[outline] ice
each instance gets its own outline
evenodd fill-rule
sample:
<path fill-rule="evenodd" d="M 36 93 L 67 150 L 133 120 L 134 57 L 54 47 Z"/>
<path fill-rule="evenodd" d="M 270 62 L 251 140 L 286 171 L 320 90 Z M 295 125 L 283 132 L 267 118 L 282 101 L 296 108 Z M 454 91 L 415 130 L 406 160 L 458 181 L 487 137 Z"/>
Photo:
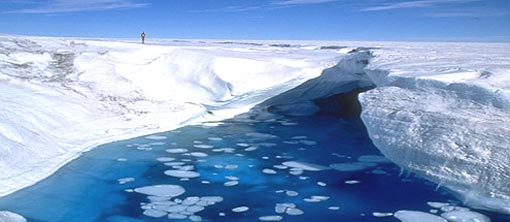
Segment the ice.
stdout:
<path fill-rule="evenodd" d="M 211 149 L 215 147 L 213 145 L 203 144 L 196 144 L 194 145 L 193 146 L 193 147 L 203 149 Z"/>
<path fill-rule="evenodd" d="M 235 186 L 239 184 L 239 181 L 228 181 L 224 183 L 224 186 Z"/>
<path fill-rule="evenodd" d="M 367 162 L 353 162 L 351 163 L 339 163 L 331 164 L 328 166 L 338 171 L 361 171 L 371 167 L 373 167 L 377 165 L 375 163 Z"/>
<path fill-rule="evenodd" d="M 425 222 L 423 221 L 432 222 L 448 222 L 447 220 L 443 218 L 429 213 L 417 211 L 403 210 L 399 210 L 392 215 L 403 222 Z"/>
<path fill-rule="evenodd" d="M 199 152 L 192 152 L 188 154 L 195 157 L 207 157 L 208 155 L 207 153 Z"/>
<path fill-rule="evenodd" d="M 199 197 L 189 197 L 185 198 L 181 204 L 184 205 L 193 205 L 197 203 L 200 199 Z"/>
<path fill-rule="evenodd" d="M 158 160 L 156 161 L 164 162 L 168 162 L 176 160 L 174 159 L 176 158 L 168 157 L 160 157 L 156 159 Z"/>
<path fill-rule="evenodd" d="M 154 140 L 164 140 L 168 138 L 166 136 L 156 135 L 152 135 L 144 137 L 147 139 Z"/>
<path fill-rule="evenodd" d="M 280 221 L 284 218 L 281 216 L 275 215 L 271 215 L 269 216 L 263 216 L 259 217 L 259 220 L 264 221 Z"/>
<path fill-rule="evenodd" d="M 166 212 L 158 210 L 148 209 L 143 212 L 144 215 L 151 217 L 158 218 L 166 216 L 167 214 Z"/>
<path fill-rule="evenodd" d="M 455 210 L 457 211 L 453 211 L 442 213 L 441 216 L 449 221 L 454 222 L 489 222 L 492 220 L 486 216 L 482 214 L 475 212 L 471 211 L 459 210 Z"/>
<path fill-rule="evenodd" d="M 238 213 L 245 212 L 249 210 L 249 207 L 245 206 L 242 206 L 234 208 L 233 207 L 232 211 Z"/>
<path fill-rule="evenodd" d="M 327 44 L 312 42 L 310 46 L 298 48 L 267 47 L 262 45 L 223 45 L 205 41 L 207 48 L 201 43 L 182 43 L 154 40 L 156 44 L 146 47 L 127 41 L 104 39 L 54 38 L 0 35 L 0 64 L 0 105 L 7 108 L 0 111 L 0 176 L 0 195 L 5 195 L 33 184 L 48 176 L 83 152 L 105 143 L 145 135 L 148 140 L 162 140 L 166 138 L 154 134 L 198 122 L 205 126 L 219 125 L 221 120 L 246 112 L 257 104 L 267 105 L 283 113 L 306 115 L 316 111 L 317 107 L 310 101 L 365 87 L 376 87 L 358 96 L 362 107 L 361 117 L 373 142 L 387 158 L 406 170 L 413 172 L 458 193 L 464 203 L 470 206 L 506 213 L 510 213 L 509 158 L 510 110 L 509 45 L 497 43 L 430 43 L 358 42 Z M 253 132 L 248 142 L 261 141 L 257 146 L 276 146 L 266 141 L 278 139 L 266 132 Z M 347 45 L 343 50 L 318 50 L 322 45 Z M 339 166 L 336 170 L 363 170 L 371 166 Z M 154 149 L 146 144 L 131 146 L 146 151 Z M 313 145 L 312 139 L 296 137 L 303 143 Z M 282 124 L 291 126 L 296 124 L 288 120 L 277 120 Z M 211 149 L 210 145 L 201 143 L 194 146 Z M 220 140 L 207 140 L 212 143 Z"/>
<path fill-rule="evenodd" d="M 323 170 L 328 169 L 328 167 L 322 166 L 320 165 L 303 162 L 293 161 L 286 161 L 281 164 L 289 167 L 309 171 L 319 171 Z"/>
<path fill-rule="evenodd" d="M 202 206 L 194 205 L 196 206 L 191 206 L 187 208 L 186 209 L 187 212 L 196 213 L 204 210 L 205 208 Z"/>
<path fill-rule="evenodd" d="M 277 174 L 277 172 L 275 170 L 266 168 L 261 171 L 265 174 Z"/>
<path fill-rule="evenodd" d="M 375 217 L 384 217 L 393 216 L 393 213 L 385 212 L 387 213 L 381 212 L 374 212 L 371 214 Z"/>
<path fill-rule="evenodd" d="M 135 181 L 135 178 L 129 177 L 127 178 L 122 178 L 117 180 L 119 184 L 123 184 Z"/>
<path fill-rule="evenodd" d="M 170 197 L 175 197 L 180 195 L 184 193 L 185 189 L 179 185 L 163 184 L 164 185 L 159 185 L 147 186 L 134 189 L 134 191 L 140 193 L 151 196 Z"/>
<path fill-rule="evenodd" d="M 361 181 L 355 180 L 348 180 L 343 182 L 346 184 L 352 184 L 350 185 L 355 184 L 361 183 Z"/>
<path fill-rule="evenodd" d="M 171 149 L 167 149 L 166 152 L 174 154 L 175 153 L 184 153 L 188 152 L 188 149 L 182 148 L 173 148 Z"/>
<path fill-rule="evenodd" d="M 301 210 L 297 208 L 287 208 L 286 211 L 287 214 L 290 215 L 295 216 L 304 214 L 305 213 Z"/>
<path fill-rule="evenodd" d="M 26 222 L 27 220 L 22 216 L 18 214 L 12 212 L 6 211 L 0 211 L 0 222 Z"/>
<path fill-rule="evenodd" d="M 163 173 L 166 175 L 174 177 L 183 178 L 195 178 L 200 176 L 201 175 L 197 172 L 184 170 L 167 170 Z"/>
<path fill-rule="evenodd" d="M 186 215 L 175 213 L 170 213 L 169 215 L 168 213 L 168 218 L 171 219 L 185 219 L 189 217 Z"/>

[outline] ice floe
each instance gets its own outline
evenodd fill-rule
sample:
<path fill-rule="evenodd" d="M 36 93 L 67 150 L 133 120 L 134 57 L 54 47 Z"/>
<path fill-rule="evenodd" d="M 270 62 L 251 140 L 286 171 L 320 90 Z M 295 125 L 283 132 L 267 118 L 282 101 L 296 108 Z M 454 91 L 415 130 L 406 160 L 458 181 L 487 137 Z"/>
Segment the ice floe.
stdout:
<path fill-rule="evenodd" d="M 163 184 L 164 185 L 159 185 L 147 186 L 133 189 L 135 190 L 133 191 L 140 193 L 151 196 L 170 197 L 175 197 L 180 195 L 184 193 L 185 189 L 179 185 Z"/>
<path fill-rule="evenodd" d="M 392 215 L 403 222 L 448 222 L 447 220 L 443 218 L 429 213 L 418 211 L 403 210 L 399 210 Z"/>
<path fill-rule="evenodd" d="M 22 216 L 18 214 L 12 212 L 6 211 L 0 211 L 0 222 L 26 222 L 27 220 Z"/>
<path fill-rule="evenodd" d="M 164 174 L 169 176 L 181 178 L 195 178 L 200 176 L 201 175 L 197 172 L 185 170 L 168 170 L 164 171 Z"/>

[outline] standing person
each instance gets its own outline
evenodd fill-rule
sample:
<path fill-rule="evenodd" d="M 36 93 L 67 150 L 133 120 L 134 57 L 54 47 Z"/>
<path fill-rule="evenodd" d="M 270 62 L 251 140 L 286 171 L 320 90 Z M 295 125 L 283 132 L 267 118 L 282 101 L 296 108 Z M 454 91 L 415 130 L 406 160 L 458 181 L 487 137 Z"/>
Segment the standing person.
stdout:
<path fill-rule="evenodd" d="M 141 36 L 142 44 L 144 44 L 145 38 L 145 33 L 143 32 L 142 31 Z"/>

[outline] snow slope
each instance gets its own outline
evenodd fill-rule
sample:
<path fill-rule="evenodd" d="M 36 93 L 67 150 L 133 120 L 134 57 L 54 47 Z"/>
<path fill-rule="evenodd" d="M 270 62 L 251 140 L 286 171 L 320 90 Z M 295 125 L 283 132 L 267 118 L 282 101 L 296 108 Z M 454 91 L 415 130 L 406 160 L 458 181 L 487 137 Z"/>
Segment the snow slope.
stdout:
<path fill-rule="evenodd" d="M 373 50 L 374 57 L 365 71 L 378 87 L 361 95 L 360 100 L 363 109 L 362 118 L 374 143 L 386 157 L 403 167 L 419 174 L 458 193 L 468 205 L 510 214 L 510 44 L 474 44 L 446 43 L 440 44 L 410 43 L 406 45 L 392 45 L 383 49 Z"/>
<path fill-rule="evenodd" d="M 183 125 L 201 121 L 219 120 L 243 113 L 258 104 L 289 114 L 308 115 L 317 111 L 314 100 L 360 88 L 377 87 L 359 96 L 363 111 L 361 116 L 375 145 L 390 159 L 406 169 L 419 174 L 457 192 L 469 205 L 510 214 L 510 114 L 510 44 L 440 43 L 302 42 L 298 43 L 191 41 L 159 40 L 144 46 L 128 40 L 70 39 L 0 36 L 0 181 L 0 196 L 30 185 L 44 178 L 81 153 L 100 144 L 150 133 L 170 130 Z"/>
<path fill-rule="evenodd" d="M 137 42 L 104 40 L 68 39 L 13 36 L 0 36 L 0 151 L 0 196 L 33 184 L 54 172 L 61 166 L 85 151 L 98 145 L 117 140 L 168 130 L 197 121 L 207 121 L 226 118 L 247 111 L 254 105 L 300 84 L 306 80 L 317 76 L 326 68 L 335 64 L 346 53 L 338 50 L 318 51 L 299 48 L 285 49 L 264 45 L 170 41 L 141 45 Z"/>

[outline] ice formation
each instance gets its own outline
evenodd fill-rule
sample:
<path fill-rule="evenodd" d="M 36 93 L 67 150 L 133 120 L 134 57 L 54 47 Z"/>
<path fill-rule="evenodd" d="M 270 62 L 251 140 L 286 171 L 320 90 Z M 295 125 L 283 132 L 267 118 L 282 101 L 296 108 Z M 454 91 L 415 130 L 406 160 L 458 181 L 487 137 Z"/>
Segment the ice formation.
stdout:
<path fill-rule="evenodd" d="M 362 110 L 361 117 L 374 143 L 388 159 L 411 171 L 423 176 L 458 193 L 467 205 L 510 214 L 510 89 L 510 45 L 494 43 L 381 43 L 359 42 L 304 42 L 284 48 L 262 42 L 255 44 L 242 44 L 207 41 L 182 41 L 160 40 L 151 45 L 142 45 L 126 40 L 27 37 L 21 36 L 0 36 L 0 185 L 0 196 L 8 194 L 41 180 L 81 153 L 100 144 L 152 133 L 171 130 L 183 125 L 204 121 L 224 119 L 246 112 L 258 104 L 257 108 L 290 115 L 308 115 L 323 111 L 321 100 L 361 89 L 372 89 L 360 95 Z M 385 159 L 368 156 L 347 165 L 334 165 L 329 167 L 339 170 L 354 170 L 384 163 Z M 304 163 L 290 163 L 290 174 L 299 175 L 305 170 L 319 170 L 324 168 Z M 198 143 L 194 146 L 219 152 L 227 152 L 235 148 L 215 148 L 208 144 Z M 254 141 L 274 137 L 270 134 L 248 135 Z M 256 112 L 255 118 L 271 118 L 270 113 Z M 314 143 L 298 136 L 295 142 L 305 145 Z M 278 220 L 280 216 L 268 216 L 260 220 Z M 321 45 L 341 45 L 346 47 L 321 48 Z M 324 201 L 320 198 L 306 198 L 311 202 Z M 145 213 L 158 216 L 160 212 L 152 210 Z M 156 141 L 163 138 L 146 137 Z M 143 150 L 151 147 L 136 147 Z"/>

